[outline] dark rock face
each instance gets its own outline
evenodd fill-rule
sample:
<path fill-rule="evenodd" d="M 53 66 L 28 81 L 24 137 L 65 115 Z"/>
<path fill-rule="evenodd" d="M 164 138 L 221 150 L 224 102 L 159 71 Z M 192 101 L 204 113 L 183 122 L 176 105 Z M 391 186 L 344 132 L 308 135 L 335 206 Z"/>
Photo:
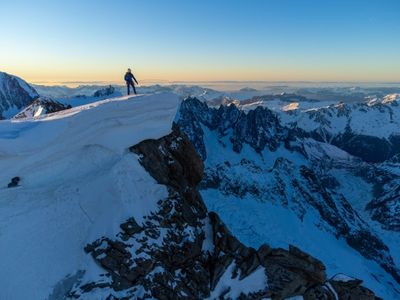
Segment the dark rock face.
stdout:
<path fill-rule="evenodd" d="M 380 222 L 385 229 L 400 232 L 400 186 L 398 185 L 398 181 L 396 181 L 396 185 L 391 185 L 391 189 L 380 197 L 373 200 L 367 205 L 367 210 L 370 211 L 372 219 L 376 221 Z"/>
<path fill-rule="evenodd" d="M 194 98 L 189 98 L 182 102 L 180 109 L 180 117 L 177 124 L 189 137 L 202 159 L 206 159 L 207 155 L 203 139 L 204 135 L 203 126 L 218 132 L 221 139 L 230 134 L 229 139 L 232 145 L 233 151 L 240 152 L 244 144 L 248 144 L 258 152 L 268 148 L 272 151 L 276 149 L 279 144 L 288 134 L 280 124 L 278 117 L 270 110 L 259 107 L 246 114 L 234 105 L 225 106 L 221 105 L 218 110 L 210 108 L 205 104 Z"/>
<path fill-rule="evenodd" d="M 261 299 L 267 297 L 274 299 L 282 299 L 293 296 L 310 294 L 309 299 L 325 299 L 312 296 L 310 290 L 319 289 L 327 298 L 328 292 L 323 287 L 326 282 L 325 266 L 318 260 L 310 256 L 294 246 L 290 246 L 289 250 L 273 249 L 263 244 L 258 250 L 245 246 L 234 237 L 216 214 L 207 210 L 196 188 L 203 176 L 203 164 L 189 140 L 175 129 L 171 134 L 158 140 L 146 140 L 130 148 L 139 155 L 141 163 L 158 183 L 167 185 L 170 195 L 165 199 L 160 199 L 157 211 L 146 217 L 141 226 L 132 217 L 120 225 L 121 231 L 116 237 L 103 237 L 86 246 L 85 250 L 105 272 L 103 281 L 79 283 L 73 288 L 68 297 L 79 298 L 100 289 L 109 295 L 107 299 L 126 299 L 130 298 L 151 299 L 202 299 L 210 297 L 214 299 Z M 250 292 L 242 292 L 241 281 L 247 278 L 260 282 L 259 287 Z M 353 289 L 361 288 L 359 282 Z"/>
<path fill-rule="evenodd" d="M 158 182 L 172 187 L 177 190 L 181 189 L 194 188 L 202 180 L 204 166 L 202 161 L 197 159 L 197 153 L 188 139 L 180 136 L 176 131 L 174 136 L 160 140 L 146 140 L 130 148 L 131 151 L 144 156 L 141 160 L 141 162 L 146 169 Z M 168 150 L 167 154 L 160 151 L 157 147 Z M 164 163 L 154 163 L 160 161 Z"/>
<path fill-rule="evenodd" d="M 357 134 L 350 131 L 346 131 L 345 133 L 334 137 L 332 141 L 332 144 L 340 148 L 353 155 L 361 158 L 367 162 L 381 162 L 386 160 L 393 156 L 398 151 L 389 140 L 372 136 Z"/>
<path fill-rule="evenodd" d="M 396 170 L 400 164 L 399 155 L 396 155 L 389 160 L 384 164 L 367 168 L 360 168 L 359 170 L 360 176 L 373 185 L 373 199 L 366 205 L 366 209 L 373 220 L 379 222 L 384 229 L 391 231 L 400 231 L 400 204 L 398 200 L 400 197 L 400 176 L 395 172 L 391 172 L 388 170 L 392 169 Z"/>
<path fill-rule="evenodd" d="M 4 118 L 3 113 L 10 109 L 14 108 L 19 110 L 30 104 L 31 102 L 39 96 L 37 92 L 23 80 L 14 76 L 10 75 L 6 73 L 0 72 L 0 119 Z"/>

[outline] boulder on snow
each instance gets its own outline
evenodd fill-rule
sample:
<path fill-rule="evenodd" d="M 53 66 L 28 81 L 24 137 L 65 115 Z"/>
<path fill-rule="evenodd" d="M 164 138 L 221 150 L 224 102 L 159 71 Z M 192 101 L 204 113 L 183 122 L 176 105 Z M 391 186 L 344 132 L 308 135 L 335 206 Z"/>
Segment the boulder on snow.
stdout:
<path fill-rule="evenodd" d="M 20 177 L 16 176 L 17 177 L 12 178 L 10 183 L 8 184 L 8 188 L 10 188 L 18 186 L 18 185 L 20 181 Z"/>

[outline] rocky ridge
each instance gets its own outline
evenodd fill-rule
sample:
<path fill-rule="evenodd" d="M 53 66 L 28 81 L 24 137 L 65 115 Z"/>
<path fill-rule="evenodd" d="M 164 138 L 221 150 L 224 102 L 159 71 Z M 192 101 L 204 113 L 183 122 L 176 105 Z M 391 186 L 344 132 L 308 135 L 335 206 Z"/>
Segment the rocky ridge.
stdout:
<path fill-rule="evenodd" d="M 196 188 L 203 176 L 203 164 L 189 140 L 176 129 L 173 133 L 158 140 L 146 140 L 134 146 L 130 150 L 138 155 L 143 166 L 155 179 L 158 183 L 168 186 L 169 194 L 168 199 L 160 199 L 158 209 L 147 217 L 141 226 L 132 218 L 120 225 L 121 231 L 116 237 L 101 237 L 84 248 L 104 271 L 101 282 L 78 282 L 69 294 L 70 298 L 86 298 L 101 289 L 108 299 L 206 299 L 262 299 L 266 298 L 281 299 L 303 294 L 304 299 L 336 299 L 337 295 L 342 299 L 377 299 L 371 291 L 363 287 L 359 280 L 327 279 L 323 263 L 291 245 L 288 250 L 279 248 L 275 249 L 263 244 L 258 250 L 245 246 L 234 237 L 216 214 L 207 210 Z"/>
<path fill-rule="evenodd" d="M 71 108 L 71 105 L 66 105 L 47 97 L 38 97 L 38 98 L 34 100 L 31 104 L 26 107 L 21 111 L 13 117 L 13 119 L 17 119 L 37 117 L 41 116 L 41 115 L 53 113 Z"/>

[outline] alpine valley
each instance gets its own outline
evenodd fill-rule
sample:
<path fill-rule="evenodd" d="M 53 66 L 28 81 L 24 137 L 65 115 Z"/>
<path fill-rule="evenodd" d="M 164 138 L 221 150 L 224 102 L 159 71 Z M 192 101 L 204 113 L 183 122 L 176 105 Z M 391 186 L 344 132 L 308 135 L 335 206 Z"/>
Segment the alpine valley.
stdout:
<path fill-rule="evenodd" d="M 102 86 L 61 87 L 32 86 L 15 76 L 0 72 L 0 215 L 0 299 L 307 299 L 400 299 L 400 90 L 395 88 L 341 87 L 322 88 L 286 87 L 260 89 L 248 88 L 232 91 L 223 91 L 197 86 L 180 85 L 139 87 L 139 96 L 122 96 L 122 87 Z"/>

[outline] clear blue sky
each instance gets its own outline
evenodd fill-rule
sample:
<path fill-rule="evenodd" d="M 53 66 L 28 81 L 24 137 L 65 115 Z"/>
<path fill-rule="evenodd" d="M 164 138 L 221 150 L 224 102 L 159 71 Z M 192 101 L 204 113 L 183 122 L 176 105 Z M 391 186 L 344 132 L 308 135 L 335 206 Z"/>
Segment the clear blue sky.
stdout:
<path fill-rule="evenodd" d="M 139 1 L 47 0 L 26 1 L 14 0 L 0 0 L 0 70 L 17 74 L 31 81 L 117 81 L 130 65 L 141 79 L 183 80 L 267 80 L 400 81 L 400 1 L 382 0 L 348 1 L 336 0 L 229 0 L 143 0 Z"/>

